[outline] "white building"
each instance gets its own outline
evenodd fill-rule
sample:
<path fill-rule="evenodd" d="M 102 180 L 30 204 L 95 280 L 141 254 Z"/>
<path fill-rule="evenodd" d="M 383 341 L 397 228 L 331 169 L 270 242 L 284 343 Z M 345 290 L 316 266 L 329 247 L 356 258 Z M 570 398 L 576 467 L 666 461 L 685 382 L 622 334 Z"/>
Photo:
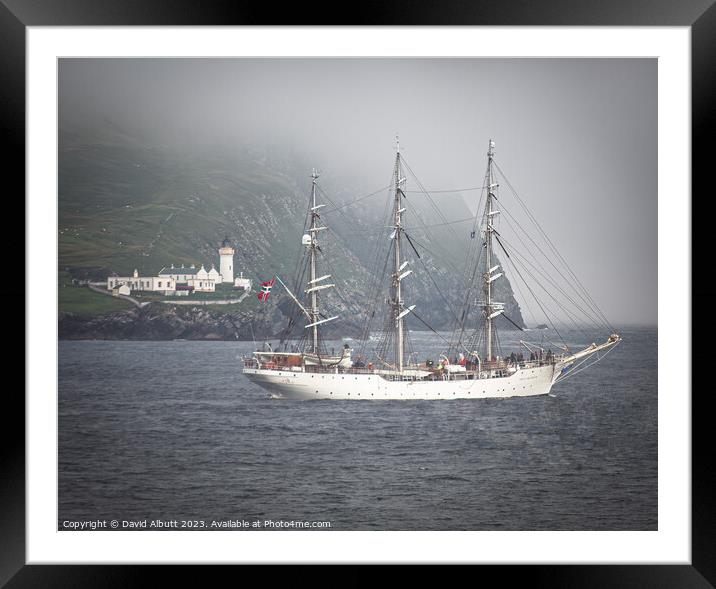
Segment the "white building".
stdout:
<path fill-rule="evenodd" d="M 195 278 L 197 279 L 201 279 L 205 280 L 208 279 L 208 274 L 203 264 L 202 264 L 200 268 L 196 273 Z"/>
<path fill-rule="evenodd" d="M 159 273 L 159 277 L 171 278 L 176 284 L 189 286 L 192 292 L 215 292 L 216 284 L 221 283 L 221 276 L 212 265 L 211 270 L 207 272 L 203 264 L 198 270 L 194 264 L 188 267 L 182 266 L 176 266 L 173 264 L 169 267 L 164 267 Z M 180 289 L 183 295 L 185 292 Z"/>
<path fill-rule="evenodd" d="M 214 265 L 212 263 L 211 269 L 208 273 L 208 277 L 213 280 L 217 283 L 221 283 L 222 281 L 222 277 L 220 273 L 216 270 Z"/>
<path fill-rule="evenodd" d="M 116 296 L 121 295 L 126 295 L 126 296 L 130 295 L 131 291 L 128 285 L 124 283 L 121 283 L 116 286 L 112 288 L 112 294 Z"/>
<path fill-rule="evenodd" d="M 183 265 L 175 267 L 173 263 L 169 268 L 166 267 L 159 271 L 159 277 L 171 278 L 177 283 L 187 283 L 188 280 L 195 278 L 197 274 L 197 270 L 194 264 L 189 267 L 184 268 L 184 263 Z"/>
<path fill-rule="evenodd" d="M 202 265 L 194 277 L 187 280 L 187 285 L 194 288 L 194 292 L 214 292 L 216 281 L 212 278 L 209 277 L 209 273 L 207 272 L 202 263 Z"/>
<path fill-rule="evenodd" d="M 215 281 L 211 279 L 207 278 L 200 278 L 192 278 L 187 281 L 187 285 L 194 288 L 194 292 L 215 292 Z"/>
<path fill-rule="evenodd" d="M 110 276 L 107 280 L 107 290 L 113 290 L 124 284 L 133 291 L 139 291 L 166 292 L 174 291 L 176 287 L 176 282 L 173 278 L 166 276 L 147 277 L 139 276 L 138 271 L 135 269 L 132 277 L 124 277 Z M 124 292 L 119 294 L 125 294 Z"/>
<path fill-rule="evenodd" d="M 243 272 L 241 272 L 239 277 L 235 278 L 234 283 L 234 287 L 246 291 L 250 291 L 252 284 L 250 279 L 243 277 Z"/>
<path fill-rule="evenodd" d="M 227 237 L 222 242 L 221 246 L 218 251 L 220 258 L 220 267 L 219 271 L 223 283 L 234 283 L 233 262 L 233 257 L 235 252 Z"/>
<path fill-rule="evenodd" d="M 163 292 L 167 295 L 186 295 L 190 292 L 215 292 L 217 284 L 231 284 L 235 288 L 247 291 L 251 291 L 251 280 L 243 277 L 243 273 L 234 280 L 234 274 L 233 259 L 235 251 L 227 237 L 223 240 L 219 249 L 220 267 L 218 272 L 213 264 L 208 272 L 202 264 L 198 270 L 194 264 L 177 266 L 173 264 L 169 267 L 162 268 L 156 277 L 140 277 L 135 269 L 133 277 L 108 277 L 107 288 L 113 290 L 122 285 L 126 285 L 130 289 L 134 291 L 154 291 Z"/>

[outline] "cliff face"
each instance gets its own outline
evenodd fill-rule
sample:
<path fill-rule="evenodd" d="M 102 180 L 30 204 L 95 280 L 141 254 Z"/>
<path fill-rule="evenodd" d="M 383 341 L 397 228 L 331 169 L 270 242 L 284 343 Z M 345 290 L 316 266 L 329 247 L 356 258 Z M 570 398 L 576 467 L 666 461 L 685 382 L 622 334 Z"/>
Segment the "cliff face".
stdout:
<path fill-rule="evenodd" d="M 128 340 L 169 340 L 176 339 L 199 340 L 261 340 L 277 337 L 285 327 L 286 318 L 275 305 L 258 312 L 242 311 L 230 312 L 210 310 L 205 308 L 176 306 L 154 303 L 140 309 L 136 308 L 124 311 L 92 316 L 60 312 L 59 317 L 59 339 L 77 340 L 82 339 Z M 333 334 L 328 329 L 324 330 L 325 337 L 357 336 L 359 329 L 349 324 Z"/>
<path fill-rule="evenodd" d="M 61 339 L 154 340 L 189 339 L 222 340 L 251 339 L 250 333 L 245 337 L 242 323 L 230 315 L 213 316 L 210 312 L 199 310 L 194 313 L 183 314 L 170 307 L 158 309 L 152 305 L 141 309 L 135 309 L 90 317 L 72 313 L 59 313 L 59 335 Z"/>

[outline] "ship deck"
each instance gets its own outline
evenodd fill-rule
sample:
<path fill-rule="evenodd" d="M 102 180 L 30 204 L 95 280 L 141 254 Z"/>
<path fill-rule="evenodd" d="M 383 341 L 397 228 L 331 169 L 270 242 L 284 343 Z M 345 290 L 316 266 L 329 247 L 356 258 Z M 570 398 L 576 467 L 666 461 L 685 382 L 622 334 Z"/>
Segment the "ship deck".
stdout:
<path fill-rule="evenodd" d="M 364 375 L 373 375 L 378 376 L 388 381 L 417 381 L 468 380 L 491 378 L 502 378 L 511 376 L 518 370 L 532 369 L 541 367 L 554 365 L 559 359 L 554 357 L 549 360 L 510 363 L 501 361 L 483 364 L 478 368 L 455 371 L 456 365 L 442 366 L 410 365 L 405 367 L 402 373 L 393 369 L 379 368 L 370 366 L 345 368 L 337 366 L 302 365 L 298 366 L 273 362 L 260 363 L 254 358 L 244 358 L 244 368 L 263 371 L 319 374 Z"/>

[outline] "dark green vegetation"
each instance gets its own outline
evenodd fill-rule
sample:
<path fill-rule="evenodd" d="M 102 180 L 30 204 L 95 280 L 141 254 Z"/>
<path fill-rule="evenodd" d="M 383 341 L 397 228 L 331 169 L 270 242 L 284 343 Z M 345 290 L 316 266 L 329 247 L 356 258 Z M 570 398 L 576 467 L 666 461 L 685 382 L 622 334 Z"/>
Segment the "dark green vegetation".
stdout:
<path fill-rule="evenodd" d="M 258 147 L 225 149 L 190 146 L 183 151 L 159 145 L 146 145 L 141 139 L 110 131 L 89 141 L 62 130 L 59 145 L 59 269 L 67 269 L 74 278 L 103 281 L 112 273 L 128 277 L 136 268 L 141 275 L 153 275 L 169 264 L 219 265 L 217 247 L 226 235 L 236 248 L 234 263 L 236 276 L 240 271 L 253 280 L 256 291 L 260 282 L 278 274 L 293 287 L 303 251 L 300 245 L 308 203 L 312 162 L 303 161 L 300 155 Z M 342 206 L 380 188 L 376 186 L 352 186 L 326 172 L 320 179 L 319 201 L 326 203 L 322 219 L 331 229 L 321 233 L 321 273 L 331 274 L 337 288 L 324 297 L 323 308 L 352 322 L 354 327 L 361 324 L 372 300 L 382 315 L 384 307 L 380 293 L 387 292 L 387 282 L 371 283 L 372 273 L 383 273 L 385 259 L 376 249 L 389 243 L 386 218 L 391 196 L 385 189 L 353 206 Z M 414 272 L 407 284 L 406 301 L 416 305 L 420 317 L 437 329 L 452 329 L 462 301 L 463 266 L 472 223 L 447 224 L 443 222 L 471 217 L 461 198 L 442 199 L 438 211 L 424 194 L 410 192 L 405 223 L 419 257 L 407 242 L 403 248 Z M 277 282 L 268 304 L 259 304 L 254 291 L 240 305 L 211 305 L 204 309 L 216 314 L 244 311 L 272 317 L 272 325 L 279 326 L 292 306 Z M 84 288 L 60 295 L 60 311 L 93 314 L 128 308 L 128 303 L 96 294 Z M 510 318 L 522 324 L 522 317 L 506 280 L 498 299 L 507 302 Z M 216 293 L 194 295 L 198 301 L 229 297 L 222 289 Z M 142 300 L 154 301 L 161 297 L 154 294 L 132 293 Z M 410 329 L 425 329 L 424 324 L 409 316 Z M 378 314 L 374 328 L 383 327 Z M 393 162 L 386 162 L 389 173 Z"/>

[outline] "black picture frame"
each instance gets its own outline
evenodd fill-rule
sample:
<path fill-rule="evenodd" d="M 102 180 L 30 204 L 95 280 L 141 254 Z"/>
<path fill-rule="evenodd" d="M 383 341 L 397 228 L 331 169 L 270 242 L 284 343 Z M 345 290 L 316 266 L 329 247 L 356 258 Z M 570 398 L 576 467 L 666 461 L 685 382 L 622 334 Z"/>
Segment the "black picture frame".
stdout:
<path fill-rule="evenodd" d="M 710 218 L 707 167 L 716 111 L 712 103 L 716 92 L 716 7 L 711 0 L 607 0 L 600 2 L 557 0 L 528 3 L 520 0 L 468 3 L 454 0 L 439 2 L 364 2 L 350 13 L 356 25 L 450 25 L 691 26 L 692 38 L 692 194 L 703 194 L 693 226 L 693 236 L 711 235 Z M 106 0 L 4 0 L 0 7 L 0 73 L 2 77 L 1 122 L 6 149 L 3 165 L 5 179 L 13 179 L 4 204 L 17 207 L 15 213 L 24 216 L 24 208 L 18 196 L 25 191 L 25 44 L 26 26 L 250 25 L 316 23 L 317 18 L 331 24 L 341 24 L 343 14 L 330 7 L 317 12 L 297 2 L 278 11 L 273 5 L 219 2 L 136 0 L 117 2 Z M 478 577 L 482 582 L 497 578 L 502 587 L 514 583 L 554 587 L 716 587 L 716 469 L 708 406 L 708 386 L 692 396 L 692 565 L 586 565 L 482 566 Z M 164 585 L 177 580 L 207 584 L 215 571 L 208 567 L 111 565 L 25 565 L 25 403 L 16 386 L 5 390 L 0 495 L 0 584 L 9 587 L 120 587 L 150 585 L 153 577 L 160 574 Z M 692 308 L 708 310 L 716 294 L 705 277 L 692 291 Z M 690 361 L 708 366 L 708 345 L 694 340 L 692 357 L 685 356 L 686 366 L 691 373 Z M 693 268 L 710 268 L 706 256 L 711 248 L 693 246 Z M 4 232 L 6 247 L 17 264 L 19 239 Z M 1 293 L 3 303 L 17 305 L 17 294 Z M 282 572 L 295 578 L 296 572 L 289 566 Z M 676 394 L 691 394 L 691 391 L 672 391 Z M 9 427 L 11 422 L 19 426 L 16 431 Z"/>

